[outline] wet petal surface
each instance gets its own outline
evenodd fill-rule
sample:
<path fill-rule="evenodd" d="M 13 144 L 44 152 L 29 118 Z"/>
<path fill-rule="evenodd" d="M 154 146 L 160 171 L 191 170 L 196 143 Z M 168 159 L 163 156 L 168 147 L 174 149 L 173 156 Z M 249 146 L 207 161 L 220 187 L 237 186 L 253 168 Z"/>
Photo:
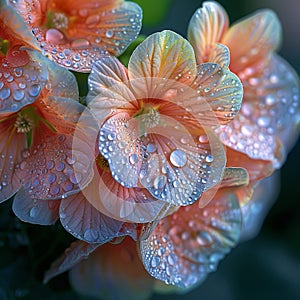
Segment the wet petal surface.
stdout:
<path fill-rule="evenodd" d="M 185 207 L 180 208 L 178 212 L 169 217 L 162 219 L 148 239 L 140 242 L 140 249 L 143 262 L 146 269 L 152 276 L 169 284 L 184 288 L 191 286 L 202 281 L 208 273 L 215 270 L 218 263 L 238 241 L 241 224 L 241 213 L 236 199 L 229 194 L 219 191 L 216 197 L 204 208 L 199 208 L 198 203 Z"/>

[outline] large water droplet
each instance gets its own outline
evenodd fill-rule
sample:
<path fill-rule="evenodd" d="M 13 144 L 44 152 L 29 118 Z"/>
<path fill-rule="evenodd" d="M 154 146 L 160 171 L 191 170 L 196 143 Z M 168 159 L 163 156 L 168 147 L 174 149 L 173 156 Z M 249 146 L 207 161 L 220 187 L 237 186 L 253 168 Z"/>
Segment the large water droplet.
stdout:
<path fill-rule="evenodd" d="M 88 48 L 90 44 L 88 40 L 84 39 L 77 39 L 73 41 L 72 40 L 71 47 L 73 48 L 80 49 L 84 49 Z"/>
<path fill-rule="evenodd" d="M 131 164 L 136 164 L 138 161 L 138 155 L 134 153 L 129 156 L 129 160 Z"/>
<path fill-rule="evenodd" d="M 92 15 L 87 18 L 85 22 L 89 27 L 93 27 L 93 25 L 95 25 L 100 21 L 100 17 L 97 13 L 97 15 Z"/>
<path fill-rule="evenodd" d="M 213 241 L 213 240 L 210 234 L 206 231 L 199 231 L 196 239 L 199 245 L 204 246 L 210 245 Z"/>
<path fill-rule="evenodd" d="M 106 37 L 108 38 L 112 38 L 114 33 L 112 30 L 107 30 L 106 33 Z"/>
<path fill-rule="evenodd" d="M 34 206 L 30 209 L 29 214 L 29 215 L 31 218 L 35 218 L 37 216 L 38 212 L 38 208 L 35 206 Z"/>
<path fill-rule="evenodd" d="M 167 181 L 167 179 L 165 175 L 161 175 L 157 177 L 156 177 L 153 184 L 154 184 L 154 188 L 157 189 L 162 189 L 165 185 Z"/>
<path fill-rule="evenodd" d="M 213 162 L 214 159 L 212 155 L 207 155 L 205 159 L 205 161 L 209 163 Z"/>
<path fill-rule="evenodd" d="M 13 92 L 13 97 L 16 101 L 20 101 L 24 98 L 25 94 L 26 93 L 22 90 L 18 89 Z"/>
<path fill-rule="evenodd" d="M 170 162 L 176 167 L 183 167 L 187 162 L 187 157 L 185 153 L 181 150 L 177 149 L 170 154 Z"/>
<path fill-rule="evenodd" d="M 151 267 L 155 268 L 159 266 L 161 261 L 161 259 L 157 256 L 153 256 L 153 258 L 151 260 Z"/>
<path fill-rule="evenodd" d="M 0 99 L 4 100 L 8 98 L 10 96 L 11 92 L 9 88 L 6 87 L 4 88 L 0 91 Z"/>
<path fill-rule="evenodd" d="M 33 97 L 35 97 L 39 95 L 41 88 L 38 84 L 33 84 L 30 88 L 29 90 L 29 94 Z"/>
<path fill-rule="evenodd" d="M 45 37 L 48 42 L 55 44 L 59 44 L 63 43 L 64 38 L 65 38 L 64 34 L 60 31 L 56 29 L 52 28 L 46 31 L 46 33 Z"/>

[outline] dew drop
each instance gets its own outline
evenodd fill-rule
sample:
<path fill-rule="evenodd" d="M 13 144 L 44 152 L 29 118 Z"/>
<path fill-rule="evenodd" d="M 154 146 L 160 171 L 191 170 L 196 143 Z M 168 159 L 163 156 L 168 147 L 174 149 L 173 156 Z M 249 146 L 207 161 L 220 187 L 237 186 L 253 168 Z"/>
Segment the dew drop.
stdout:
<path fill-rule="evenodd" d="M 199 142 L 204 144 L 209 142 L 207 135 L 200 135 L 199 138 Z"/>
<path fill-rule="evenodd" d="M 29 215 L 31 218 L 35 218 L 37 216 L 38 212 L 38 208 L 35 206 L 34 206 L 30 209 L 29 214 Z"/>
<path fill-rule="evenodd" d="M 170 162 L 176 167 L 183 167 L 187 162 L 187 157 L 185 153 L 181 150 L 177 149 L 173 151 L 172 152 L 170 155 Z"/>
<path fill-rule="evenodd" d="M 24 97 L 25 96 L 25 92 L 22 90 L 19 89 L 15 90 L 13 94 L 13 98 L 17 101 L 21 101 Z"/>
<path fill-rule="evenodd" d="M 48 42 L 55 44 L 61 44 L 63 41 L 65 37 L 63 33 L 57 29 L 51 28 L 46 31 L 45 37 Z"/>
<path fill-rule="evenodd" d="M 198 244 L 202 246 L 206 246 L 212 244 L 213 242 L 212 236 L 206 231 L 199 231 L 196 239 Z"/>
<path fill-rule="evenodd" d="M 86 20 L 85 23 L 90 26 L 94 25 L 99 22 L 100 18 L 100 16 L 98 15 L 93 15 L 89 16 Z"/>
<path fill-rule="evenodd" d="M 90 44 L 88 40 L 84 39 L 77 39 L 71 42 L 71 47 L 77 49 L 83 49 L 88 48 Z"/>
<path fill-rule="evenodd" d="M 8 98 L 10 96 L 11 92 L 9 88 L 6 87 L 4 88 L 0 91 L 0 99 L 4 100 Z"/>
<path fill-rule="evenodd" d="M 129 162 L 134 165 L 135 164 L 138 162 L 138 155 L 134 153 L 130 155 L 129 158 Z"/>
<path fill-rule="evenodd" d="M 106 33 L 106 37 L 108 38 L 112 38 L 114 33 L 112 30 L 107 30 Z"/>
<path fill-rule="evenodd" d="M 213 162 L 214 159 L 212 155 L 207 155 L 205 159 L 205 161 L 209 163 Z"/>
<path fill-rule="evenodd" d="M 157 256 L 153 256 L 153 258 L 151 260 L 151 267 L 155 268 L 159 266 L 161 261 L 161 259 Z"/>
<path fill-rule="evenodd" d="M 257 120 L 257 124 L 261 127 L 267 127 L 270 123 L 270 118 L 267 116 L 260 116 Z"/>
<path fill-rule="evenodd" d="M 41 88 L 38 84 L 33 84 L 30 88 L 29 90 L 29 94 L 33 97 L 35 97 L 39 95 Z"/>
<path fill-rule="evenodd" d="M 165 175 L 161 175 L 157 177 L 156 177 L 153 183 L 155 189 L 162 189 L 165 185 L 167 181 L 167 179 Z"/>

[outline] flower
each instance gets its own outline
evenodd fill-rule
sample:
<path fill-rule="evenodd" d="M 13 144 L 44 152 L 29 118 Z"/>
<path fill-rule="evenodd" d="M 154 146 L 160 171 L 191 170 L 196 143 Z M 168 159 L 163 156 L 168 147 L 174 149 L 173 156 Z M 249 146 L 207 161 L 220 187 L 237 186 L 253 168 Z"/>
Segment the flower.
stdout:
<path fill-rule="evenodd" d="M 87 158 L 88 150 L 83 140 L 79 148 L 72 149 L 73 138 L 72 133 L 81 124 L 77 124 L 78 119 L 85 107 L 78 102 L 79 95 L 76 81 L 73 74 L 51 62 L 35 50 L 29 50 L 19 37 L 28 36 L 26 28 L 16 13 L 10 8 L 1 6 L 1 17 L 0 21 L 2 50 L 1 54 L 0 107 L 0 203 L 15 195 L 12 209 L 20 219 L 30 222 L 36 219 L 42 224 L 53 223 L 53 215 L 57 208 L 51 201 L 79 191 L 79 181 L 83 185 L 89 181 L 91 176 L 89 172 L 91 167 Z M 45 202 L 37 202 L 41 199 Z M 24 33 L 20 32 L 23 27 Z"/>
<path fill-rule="evenodd" d="M 90 72 L 92 64 L 102 56 L 110 54 L 119 56 L 126 48 L 137 36 L 140 30 L 142 14 L 140 7 L 136 4 L 132 2 L 100 0 L 85 1 L 55 0 L 44 1 L 34 0 L 8 0 L 9 4 L 13 6 L 18 11 L 25 21 L 28 27 L 33 33 L 41 50 L 47 56 L 60 65 L 69 69 L 80 72 Z"/>
<path fill-rule="evenodd" d="M 225 124 L 233 118 L 239 109 L 242 90 L 239 80 L 230 71 L 215 64 L 206 63 L 196 67 L 193 50 L 187 41 L 172 31 L 164 31 L 152 35 L 139 45 L 132 55 L 127 70 L 115 57 L 105 57 L 95 64 L 89 77 L 89 93 L 86 100 L 98 126 L 88 134 L 96 147 L 93 179 L 80 193 L 61 200 L 61 220 L 81 241 L 71 245 L 63 257 L 54 263 L 45 276 L 46 281 L 77 263 L 101 245 L 99 249 L 100 256 L 113 246 L 104 243 L 129 235 L 139 246 L 139 256 L 149 274 L 163 282 L 183 288 L 192 286 L 203 279 L 210 271 L 214 270 L 218 262 L 237 242 L 241 226 L 241 209 L 231 189 L 248 183 L 248 173 L 242 168 L 224 168 L 225 158 L 222 145 L 212 131 L 220 122 Z M 131 243 L 126 239 L 110 253 L 116 252 Z M 104 277 L 105 269 L 100 268 L 99 273 Z M 132 273 L 140 273 L 140 267 Z M 62 211 L 62 202 L 65 206 Z"/>
<path fill-rule="evenodd" d="M 230 148 L 231 156 L 237 156 L 241 153 L 245 154 L 252 159 L 252 163 L 256 165 L 262 164 L 269 165 L 271 161 L 274 168 L 280 168 L 284 161 L 286 156 L 292 145 L 298 137 L 299 131 L 297 127 L 299 120 L 299 78 L 291 66 L 286 61 L 276 54 L 281 38 L 281 27 L 276 15 L 273 11 L 267 9 L 261 10 L 229 27 L 228 17 L 224 9 L 217 2 L 204 2 L 203 7 L 197 10 L 191 19 L 188 30 L 188 37 L 195 51 L 197 62 L 214 61 L 224 65 L 229 65 L 230 69 L 241 79 L 244 89 L 243 103 L 240 112 L 232 122 L 218 129 L 219 136 L 225 145 Z M 224 60 L 224 56 L 219 57 L 223 50 L 221 44 L 226 45 L 230 51 L 230 59 Z"/>

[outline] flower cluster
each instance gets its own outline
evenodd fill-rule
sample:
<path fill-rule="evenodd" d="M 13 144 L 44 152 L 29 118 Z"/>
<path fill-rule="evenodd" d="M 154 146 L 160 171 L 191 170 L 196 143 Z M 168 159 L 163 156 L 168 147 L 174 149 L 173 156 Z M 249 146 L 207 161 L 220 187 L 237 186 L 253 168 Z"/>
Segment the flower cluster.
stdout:
<path fill-rule="evenodd" d="M 271 10 L 262 10 L 230 27 L 228 17 L 224 9 L 215 2 L 206 2 L 195 13 L 189 23 L 187 40 L 174 32 L 167 30 L 150 35 L 134 49 L 126 67 L 117 58 L 138 35 L 141 29 L 142 12 L 138 5 L 130 1 L 98 0 L 87 1 L 53 0 L 1 0 L 0 23 L 0 203 L 13 197 L 13 211 L 22 221 L 43 225 L 52 225 L 59 220 L 64 229 L 76 239 L 60 258 L 54 262 L 45 275 L 45 282 L 70 268 L 70 282 L 80 293 L 101 298 L 108 287 L 117 286 L 114 299 L 147 299 L 153 290 L 167 290 L 188 289 L 201 283 L 217 266 L 220 260 L 241 240 L 255 236 L 271 200 L 264 196 L 277 180 L 272 174 L 282 166 L 299 133 L 299 79 L 290 65 L 276 53 L 280 43 L 281 27 L 276 15 Z M 88 93 L 82 100 L 79 96 L 77 81 L 72 71 L 88 73 Z"/>

